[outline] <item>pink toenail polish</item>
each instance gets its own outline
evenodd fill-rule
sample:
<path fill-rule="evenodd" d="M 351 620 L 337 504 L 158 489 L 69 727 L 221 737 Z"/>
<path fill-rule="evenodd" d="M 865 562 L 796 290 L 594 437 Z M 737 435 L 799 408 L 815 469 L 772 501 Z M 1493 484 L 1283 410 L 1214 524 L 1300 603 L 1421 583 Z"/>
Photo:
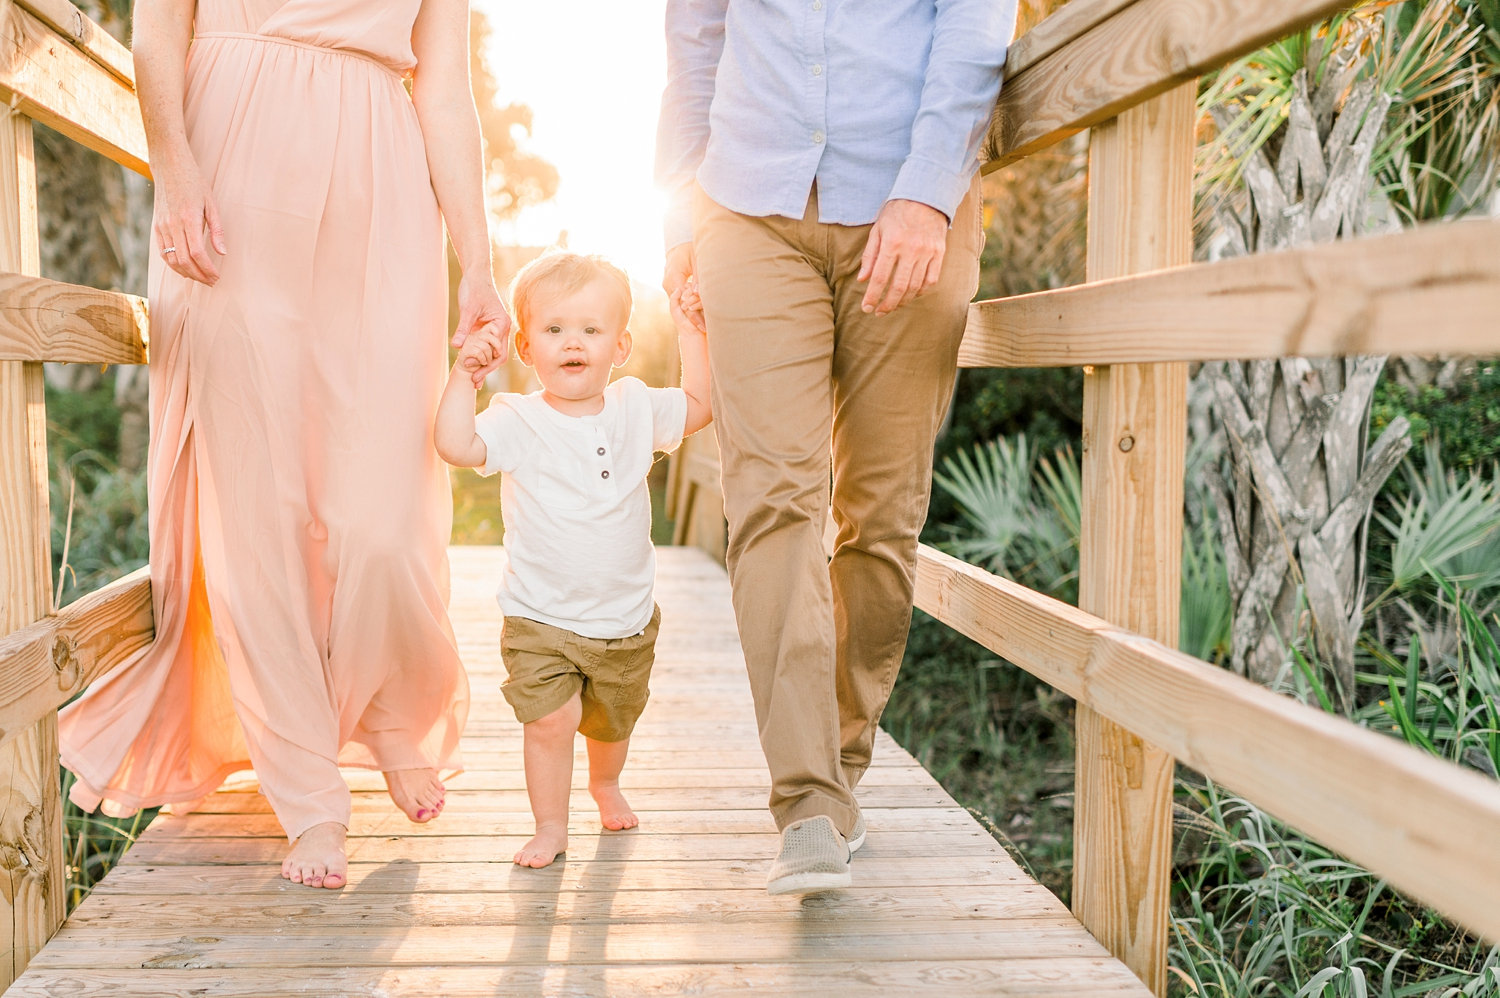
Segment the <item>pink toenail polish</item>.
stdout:
<path fill-rule="evenodd" d="M 425 809 L 422 809 L 417 812 L 416 816 L 418 820 L 425 818 L 429 812 Z"/>

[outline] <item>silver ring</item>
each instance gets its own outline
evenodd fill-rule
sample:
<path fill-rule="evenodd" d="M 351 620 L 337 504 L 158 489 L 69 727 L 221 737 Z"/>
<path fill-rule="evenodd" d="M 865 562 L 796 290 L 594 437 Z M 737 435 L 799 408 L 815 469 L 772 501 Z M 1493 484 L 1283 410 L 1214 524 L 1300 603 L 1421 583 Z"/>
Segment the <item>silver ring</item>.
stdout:
<path fill-rule="evenodd" d="M 177 252 L 175 247 L 167 247 L 162 250 L 162 254 L 164 255 Z"/>

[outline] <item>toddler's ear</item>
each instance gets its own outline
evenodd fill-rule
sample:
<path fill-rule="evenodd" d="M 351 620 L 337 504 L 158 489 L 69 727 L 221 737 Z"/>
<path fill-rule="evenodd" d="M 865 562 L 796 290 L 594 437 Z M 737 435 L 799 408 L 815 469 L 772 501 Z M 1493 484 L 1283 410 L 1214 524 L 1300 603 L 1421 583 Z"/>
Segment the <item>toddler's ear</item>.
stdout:
<path fill-rule="evenodd" d="M 524 330 L 517 326 L 513 326 L 511 332 L 513 349 L 517 358 L 525 365 L 529 367 L 533 366 L 531 352 L 531 345 L 529 339 Z"/>
<path fill-rule="evenodd" d="M 633 339 L 628 327 L 620 335 L 615 354 L 612 363 L 612 367 L 621 367 L 629 360 L 633 347 Z"/>

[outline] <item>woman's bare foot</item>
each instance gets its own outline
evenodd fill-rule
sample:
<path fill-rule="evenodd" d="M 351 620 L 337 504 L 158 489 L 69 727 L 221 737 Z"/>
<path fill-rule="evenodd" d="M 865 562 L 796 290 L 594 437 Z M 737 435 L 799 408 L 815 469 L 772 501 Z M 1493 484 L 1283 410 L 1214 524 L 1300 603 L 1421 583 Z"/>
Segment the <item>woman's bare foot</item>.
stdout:
<path fill-rule="evenodd" d="M 335 889 L 343 888 L 347 882 L 347 861 L 345 851 L 346 827 L 336 822 L 323 822 L 305 831 L 296 841 L 282 865 L 281 872 L 285 879 L 308 886 Z"/>
<path fill-rule="evenodd" d="M 198 810 L 207 800 L 207 795 L 189 801 L 170 803 L 160 808 L 164 812 L 176 816 L 185 816 Z"/>
<path fill-rule="evenodd" d="M 383 772 L 391 799 L 412 821 L 422 823 L 432 820 L 442 811 L 445 799 L 445 788 L 434 769 L 407 769 Z"/>
<path fill-rule="evenodd" d="M 552 864 L 558 856 L 565 852 L 568 839 L 566 825 L 548 823 L 538 825 L 535 835 L 513 856 L 513 861 L 516 865 L 534 868 L 541 868 Z"/>
<path fill-rule="evenodd" d="M 589 789 L 598 806 L 603 827 L 609 830 L 623 830 L 638 827 L 639 820 L 628 804 L 620 790 L 618 782 L 596 784 L 591 782 Z"/>

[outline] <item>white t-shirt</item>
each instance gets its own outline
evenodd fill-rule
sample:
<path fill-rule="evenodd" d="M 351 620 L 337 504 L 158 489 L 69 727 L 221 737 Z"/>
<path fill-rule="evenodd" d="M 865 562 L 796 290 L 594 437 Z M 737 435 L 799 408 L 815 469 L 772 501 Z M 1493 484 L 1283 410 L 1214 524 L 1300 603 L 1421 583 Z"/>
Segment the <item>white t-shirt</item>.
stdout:
<path fill-rule="evenodd" d="M 682 441 L 686 418 L 686 396 L 680 388 L 651 389 L 637 378 L 626 377 L 609 384 L 604 394 L 604 406 L 597 415 L 574 417 L 558 412 L 539 394 L 497 394 L 476 418 L 476 430 L 487 450 L 482 476 L 502 472 L 502 513 L 508 562 L 497 597 L 503 613 L 545 622 L 591 638 L 620 638 L 641 632 L 648 624 L 653 611 L 654 553 L 650 538 L 651 510 L 646 478 L 656 451 L 673 451 Z"/>

